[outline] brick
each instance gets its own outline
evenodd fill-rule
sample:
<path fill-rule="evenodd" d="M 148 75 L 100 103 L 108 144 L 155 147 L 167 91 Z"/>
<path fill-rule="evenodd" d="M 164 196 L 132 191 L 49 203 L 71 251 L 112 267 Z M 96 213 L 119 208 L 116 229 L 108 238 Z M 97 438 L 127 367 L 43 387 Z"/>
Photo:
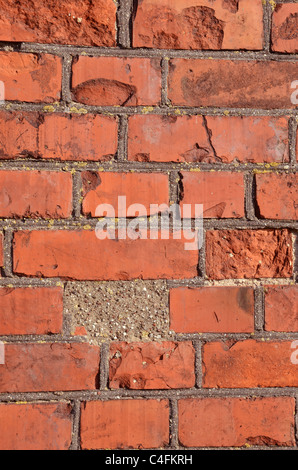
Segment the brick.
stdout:
<path fill-rule="evenodd" d="M 239 173 L 225 172 L 214 172 L 210 173 L 206 172 L 199 173 L 189 172 L 181 172 L 183 189 L 180 203 L 182 215 L 184 217 L 183 205 L 191 204 L 191 216 L 195 218 L 195 204 L 203 204 L 203 217 L 208 218 L 239 218 L 244 217 L 244 182 L 243 175 Z"/>
<path fill-rule="evenodd" d="M 106 211 L 95 210 L 101 204 L 111 204 L 115 210 L 115 217 L 126 215 L 119 213 L 118 202 L 118 196 L 126 196 L 126 208 L 134 204 L 141 204 L 145 208 L 138 211 L 139 216 L 153 215 L 158 212 L 149 206 L 152 204 L 160 205 L 163 204 L 169 206 L 169 190 L 168 175 L 157 173 L 149 174 L 143 173 L 83 172 L 82 176 L 84 188 L 83 213 L 87 215 L 102 217 Z M 131 209 L 127 214 L 127 216 L 135 216 L 135 211 Z"/>
<path fill-rule="evenodd" d="M 293 268 L 293 255 L 291 235 L 287 229 L 280 230 L 230 230 L 208 231 L 206 235 L 206 264 L 207 276 L 212 279 L 263 278 L 286 278 L 292 276 Z"/>
<path fill-rule="evenodd" d="M 284 117 L 254 116 L 197 116 L 187 116 L 134 115 L 129 118 L 128 139 L 128 159 L 132 161 L 183 162 L 228 163 L 238 162 L 249 163 L 275 162 L 280 163 L 289 161 L 288 138 L 288 119 Z"/>
<path fill-rule="evenodd" d="M 99 401 L 95 402 L 88 402 L 82 405 L 81 416 L 81 441 L 82 449 L 140 449 L 159 448 L 169 444 L 169 405 L 167 400 L 114 400 L 106 402 Z"/>
<path fill-rule="evenodd" d="M 25 231 L 16 233 L 14 239 L 14 273 L 32 276 L 57 277 L 81 280 L 128 280 L 137 278 L 148 279 L 189 278 L 196 276 L 198 259 L 198 251 L 185 250 L 184 244 L 189 242 L 183 238 L 175 240 L 170 234 L 170 240 L 150 239 L 148 234 L 140 231 L 141 238 L 134 240 L 128 238 L 124 240 L 120 239 L 110 239 L 100 240 L 96 238 L 95 231 L 72 231 Z M 142 238 L 148 235 L 148 239 Z"/>
<path fill-rule="evenodd" d="M 0 80 L 4 82 L 5 92 L 4 96 L 6 101 L 21 101 L 38 103 L 39 102 L 51 103 L 60 99 L 61 92 L 62 70 L 62 58 L 48 54 L 36 54 L 13 52 L 0 52 Z"/>
<path fill-rule="evenodd" d="M 262 5 L 259 0 L 216 0 L 211 2 L 207 0 L 172 0 L 169 4 L 168 0 L 143 0 L 139 5 L 136 11 L 136 16 L 133 22 L 133 47 L 143 47 L 173 49 L 206 49 L 217 50 L 236 49 L 257 50 L 263 48 L 263 14 Z"/>
<path fill-rule="evenodd" d="M 62 343 L 35 343 L 14 344 L 10 343 L 5 345 L 5 364 L 0 366 L 0 393 L 37 392 L 84 390 L 95 390 L 97 387 L 97 377 L 99 370 L 99 348 L 82 343 L 74 343 L 70 344 Z"/>
<path fill-rule="evenodd" d="M 298 53 L 298 37 L 297 33 L 298 27 L 298 7 L 297 3 L 287 3 L 285 4 L 277 4 L 273 13 L 272 18 L 272 24 L 271 47 L 273 51 L 281 52 L 286 53 Z"/>
<path fill-rule="evenodd" d="M 73 99 L 78 102 L 88 105 L 109 106 L 126 106 L 149 105 L 159 104 L 161 97 L 161 68 L 159 59 L 137 58 L 95 57 L 80 56 L 73 66 L 72 87 Z"/>
<path fill-rule="evenodd" d="M 27 217 L 32 218 L 40 217 L 45 218 L 66 218 L 70 216 L 72 211 L 72 177 L 70 173 L 47 171 L 0 171 L 0 217 L 9 218 Z"/>
<path fill-rule="evenodd" d="M 292 219 L 297 220 L 298 216 L 298 174 L 273 174 L 256 174 L 256 195 L 259 214 L 261 218 L 278 219 Z"/>
<path fill-rule="evenodd" d="M 251 340 L 237 342 L 233 341 L 206 343 L 203 349 L 203 386 L 206 388 L 245 388 L 268 387 L 297 387 L 298 383 L 298 371 L 297 366 L 291 362 L 291 356 L 293 352 L 290 341 L 271 341 L 267 342 Z"/>
<path fill-rule="evenodd" d="M 0 137 L 1 141 L 0 158 L 13 158 L 22 157 L 82 161 L 94 160 L 95 161 L 111 159 L 117 151 L 118 129 L 116 118 L 93 115 L 50 114 L 46 115 L 30 112 L 12 112 L 0 111 Z"/>
<path fill-rule="evenodd" d="M 298 319 L 297 302 L 298 286 L 267 286 L 265 289 L 265 330 L 268 331 L 291 332 L 298 332 Z"/>
<path fill-rule="evenodd" d="M 116 4 L 111 0 L 104 0 L 90 1 L 84 0 L 79 2 L 66 0 L 50 2 L 43 0 L 34 0 L 30 2 L 6 2 L 1 0 L 0 5 L 1 10 L 0 31 L 0 40 L 5 41 L 46 43 L 112 47 L 116 45 L 115 37 L 116 33 L 115 29 L 116 23 Z"/>
<path fill-rule="evenodd" d="M 174 59 L 170 61 L 169 83 L 169 98 L 173 105 L 209 107 L 256 108 L 267 109 L 284 108 L 288 109 L 296 107 L 291 101 L 291 84 L 296 77 L 297 63 L 283 60 L 282 65 L 278 62 L 270 61 L 257 61 L 202 59 Z"/>
<path fill-rule="evenodd" d="M 66 403 L 56 403 L 12 404 L 6 403 L 0 405 L 0 424 L 1 428 L 6 430 L 0 434 L 0 450 L 69 450 L 72 438 L 72 425 L 71 406 Z"/>
<path fill-rule="evenodd" d="M 213 398 L 183 399 L 178 401 L 179 417 L 179 439 L 182 446 L 189 447 L 246 447 L 255 446 L 290 447 L 295 446 L 295 428 L 294 424 L 295 404 L 294 398 L 288 397 L 259 397 L 257 398 Z"/>
<path fill-rule="evenodd" d="M 112 343 L 110 350 L 110 367 L 109 382 L 110 388 L 114 389 L 125 388 L 139 390 L 187 388 L 195 387 L 195 374 L 194 370 L 195 362 L 195 352 L 191 342 L 168 342 L 124 343 Z"/>
<path fill-rule="evenodd" d="M 4 287 L 0 289 L 0 335 L 12 335 L 57 334 L 62 331 L 63 311 L 63 292 L 61 288 L 14 288 Z"/>
<path fill-rule="evenodd" d="M 246 287 L 226 287 L 179 288 L 174 288 L 170 290 L 170 329 L 178 333 L 250 333 L 254 331 L 254 292 L 252 288 Z"/>

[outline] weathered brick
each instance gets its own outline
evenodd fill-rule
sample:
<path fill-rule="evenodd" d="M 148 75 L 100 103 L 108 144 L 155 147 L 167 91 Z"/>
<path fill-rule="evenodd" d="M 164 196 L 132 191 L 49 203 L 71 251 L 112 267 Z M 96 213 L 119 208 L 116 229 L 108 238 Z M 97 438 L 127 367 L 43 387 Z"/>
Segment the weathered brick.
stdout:
<path fill-rule="evenodd" d="M 0 171 L 0 217 L 11 218 L 26 217 L 33 218 L 37 217 L 50 218 L 66 218 L 70 216 L 72 211 L 72 177 L 70 173 L 47 171 Z"/>
<path fill-rule="evenodd" d="M 118 196 L 126 196 L 126 208 L 134 204 L 141 204 L 146 209 L 138 210 L 139 216 L 154 215 L 156 210 L 150 209 L 150 205 L 155 204 L 159 205 L 164 204 L 169 206 L 169 190 L 168 175 L 159 173 L 152 174 L 141 173 L 83 172 L 82 176 L 84 187 L 83 213 L 85 214 L 100 217 L 104 215 L 104 211 L 95 211 L 100 204 L 111 204 L 115 210 L 115 216 L 119 217 Z M 135 217 L 135 210 L 130 212 L 126 215 Z M 121 214 L 122 217 L 127 214 Z"/>
<path fill-rule="evenodd" d="M 159 59 L 137 58 L 95 57 L 80 56 L 73 66 L 72 87 L 73 99 L 78 102 L 88 105 L 109 106 L 125 106 L 148 105 L 159 104 L 161 97 L 161 68 Z"/>
<path fill-rule="evenodd" d="M 2 403 L 0 406 L 0 424 L 1 428 L 6 430 L 0 434 L 0 450 L 42 450 L 69 450 L 72 438 L 72 425 L 71 406 L 66 403 L 38 403 L 28 404 Z"/>
<path fill-rule="evenodd" d="M 191 204 L 191 216 L 195 218 L 195 204 L 203 204 L 203 216 L 206 218 L 239 218 L 244 217 L 244 182 L 243 175 L 239 173 L 225 172 L 202 172 L 198 173 L 192 172 L 181 172 L 183 189 L 180 203 L 182 211 L 182 216 L 184 216 L 183 205 Z"/>
<path fill-rule="evenodd" d="M 82 390 L 93 390 L 97 388 L 97 377 L 99 370 L 99 348 L 82 343 L 74 343 L 70 344 L 62 343 L 45 343 L 41 344 L 35 343 L 14 344 L 10 343 L 5 345 L 5 364 L 0 366 L 0 393 L 61 391 Z"/>
<path fill-rule="evenodd" d="M 169 97 L 173 105 L 190 106 L 248 108 L 260 108 L 265 109 L 284 108 L 289 109 L 295 107 L 291 100 L 292 89 L 291 84 L 296 78 L 297 64 L 293 61 L 283 61 L 281 66 L 280 62 L 268 61 L 257 61 L 201 59 L 174 59 L 170 61 L 169 84 Z"/>
<path fill-rule="evenodd" d="M 159 448 L 169 444 L 169 405 L 167 400 L 139 400 L 114 400 L 106 402 L 99 401 L 95 402 L 88 402 L 82 405 L 81 416 L 81 441 L 82 449 L 136 449 Z"/>
<path fill-rule="evenodd" d="M 185 250 L 184 244 L 190 242 L 184 238 L 174 240 L 170 233 L 170 239 L 150 239 L 147 233 L 140 232 L 138 236 L 149 238 L 129 239 L 110 239 L 100 240 L 96 238 L 95 231 L 67 231 L 25 231 L 16 233 L 14 239 L 14 273 L 32 276 L 58 277 L 81 280 L 126 280 L 138 278 L 146 279 L 181 278 L 191 278 L 197 275 L 198 251 Z"/>
<path fill-rule="evenodd" d="M 44 0 L 34 0 L 30 2 L 26 2 L 22 0 L 18 2 L 7 2 L 0 0 L 1 15 L 0 26 L 0 40 L 4 41 L 70 44 L 92 46 L 104 46 L 111 47 L 116 45 L 115 37 L 116 33 L 115 29 L 116 23 L 116 3 L 112 0 L 83 0 L 79 2 L 72 0 L 63 0 L 51 2 Z"/>
<path fill-rule="evenodd" d="M 281 52 L 286 53 L 298 53 L 298 36 L 297 32 L 298 28 L 298 3 L 287 3 L 285 4 L 277 4 L 273 13 L 272 18 L 272 27 L 271 46 L 273 51 Z"/>
<path fill-rule="evenodd" d="M 110 380 L 109 384 L 112 389 L 124 388 L 133 389 L 159 389 L 190 388 L 195 385 L 195 375 L 194 371 L 195 361 L 195 352 L 191 342 L 167 342 L 127 343 L 113 343 L 110 349 Z"/>
<path fill-rule="evenodd" d="M 259 446 L 290 447 L 295 446 L 294 416 L 295 412 L 295 399 L 290 397 L 259 397 L 257 398 L 210 398 L 188 399 L 179 400 L 178 404 L 179 410 L 179 439 L 182 446 L 191 447 L 242 447 Z"/>
<path fill-rule="evenodd" d="M 144 0 L 137 6 L 136 16 L 133 22 L 133 47 L 144 47 L 174 49 L 244 49 L 253 50 L 262 49 L 263 43 L 263 14 L 262 5 L 259 0 L 212 0 L 173 0 L 169 2 L 165 0 Z"/>
<path fill-rule="evenodd" d="M 9 101 L 42 102 L 50 103 L 60 99 L 61 92 L 62 70 L 62 58 L 48 54 L 37 54 L 13 52 L 0 52 L 0 80 L 4 82 L 5 91 L 4 96 L 4 100 Z"/>
<path fill-rule="evenodd" d="M 0 335 L 16 335 L 51 334 L 60 333 L 62 329 L 63 313 L 63 292 L 61 288 L 49 288 L 45 287 L 41 288 L 14 288 L 4 287 L 0 289 Z"/>
<path fill-rule="evenodd" d="M 293 270 L 293 256 L 291 234 L 287 229 L 280 230 L 222 230 L 208 231 L 206 235 L 206 264 L 207 276 L 212 279 L 245 278 L 268 278 L 291 277 Z"/>
<path fill-rule="evenodd" d="M 270 173 L 268 174 L 256 174 L 256 195 L 259 214 L 261 218 L 278 219 L 292 219 L 297 220 L 298 216 L 298 174 L 276 174 Z"/>
<path fill-rule="evenodd" d="M 14 112 L 0 111 L 0 158 L 6 158 L 26 157 L 80 161 L 91 160 L 97 161 L 102 160 L 108 160 L 117 152 L 117 119 L 98 115 L 52 114 L 42 114 L 30 112 Z"/>
<path fill-rule="evenodd" d="M 267 286 L 265 289 L 265 329 L 268 331 L 293 332 L 298 332 L 298 319 L 297 302 L 298 286 Z"/>
<path fill-rule="evenodd" d="M 215 333 L 219 332 L 226 333 L 248 333 L 254 331 L 254 293 L 252 288 L 246 287 L 211 287 L 189 288 L 180 287 L 182 288 L 174 288 L 170 290 L 170 329 L 178 333 Z"/>
<path fill-rule="evenodd" d="M 291 362 L 291 356 L 293 352 L 290 341 L 262 341 L 248 340 L 237 342 L 233 341 L 206 343 L 203 349 L 203 386 L 209 388 L 245 388 L 268 387 L 298 387 L 298 370 L 297 365 Z"/>
<path fill-rule="evenodd" d="M 274 162 L 281 163 L 289 161 L 288 138 L 288 119 L 284 117 L 254 116 L 197 116 L 171 116 L 149 115 L 136 115 L 129 118 L 128 144 L 128 159 L 133 161 L 188 162 L 221 163 L 229 163 L 238 162 L 251 163 Z"/>

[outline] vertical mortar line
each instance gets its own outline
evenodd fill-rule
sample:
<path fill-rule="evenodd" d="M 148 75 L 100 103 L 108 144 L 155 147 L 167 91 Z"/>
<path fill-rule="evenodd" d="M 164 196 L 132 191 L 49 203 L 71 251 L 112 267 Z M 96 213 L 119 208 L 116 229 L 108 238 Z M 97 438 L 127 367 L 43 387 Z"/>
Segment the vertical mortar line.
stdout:
<path fill-rule="evenodd" d="M 202 279 L 206 279 L 207 275 L 206 274 L 206 229 L 205 231 L 204 227 L 201 235 L 203 238 L 201 241 L 202 245 L 200 249 L 199 250 L 198 271 L 198 276 L 204 278 Z"/>
<path fill-rule="evenodd" d="M 101 344 L 100 353 L 100 362 L 99 383 L 99 389 L 103 391 L 108 389 L 109 371 L 109 352 L 110 348 L 108 343 L 103 343 Z"/>
<path fill-rule="evenodd" d="M 134 7 L 134 0 L 118 0 L 117 17 L 117 45 L 122 48 L 130 48 L 132 44 L 132 19 Z"/>
<path fill-rule="evenodd" d="M 5 276 L 8 277 L 13 277 L 13 256 L 12 252 L 13 248 L 13 230 L 10 228 L 6 229 L 4 229 L 3 250 L 4 258 L 4 264 L 3 268 Z"/>
<path fill-rule="evenodd" d="M 81 205 L 82 189 L 82 183 L 81 172 L 79 171 L 75 171 L 72 176 L 73 178 L 73 214 L 72 214 L 74 218 L 80 218 L 81 214 L 81 210 L 82 204 Z"/>
<path fill-rule="evenodd" d="M 72 101 L 71 92 L 71 88 L 72 66 L 72 56 L 69 54 L 65 54 L 63 57 L 62 78 L 62 95 L 61 97 L 63 101 L 67 103 L 71 103 Z"/>
<path fill-rule="evenodd" d="M 179 446 L 178 425 L 178 400 L 176 399 L 171 399 L 169 400 L 170 408 L 170 420 L 169 424 L 170 438 L 170 447 L 177 449 Z"/>
<path fill-rule="evenodd" d="M 255 209 L 255 179 L 253 174 L 249 173 L 243 174 L 244 178 L 244 182 L 245 192 L 244 196 L 245 202 L 245 217 L 249 220 L 256 220 Z"/>
<path fill-rule="evenodd" d="M 264 287 L 257 287 L 254 292 L 254 300 L 255 304 L 254 309 L 255 327 L 255 331 L 260 332 L 264 331 L 265 325 L 265 294 Z"/>
<path fill-rule="evenodd" d="M 81 406 L 81 402 L 77 400 L 76 400 L 72 402 L 73 421 L 72 436 L 72 441 L 71 445 L 70 450 L 80 450 L 80 424 Z"/>
<path fill-rule="evenodd" d="M 295 283 L 297 281 L 298 267 L 298 234 L 296 230 L 293 234 L 292 232 L 293 248 L 293 279 Z"/>
<path fill-rule="evenodd" d="M 296 139 L 297 131 L 297 125 L 298 125 L 295 117 L 291 117 L 289 120 L 289 132 L 288 136 L 289 142 L 289 155 L 290 165 L 294 167 L 297 163 L 297 159 L 296 152 L 297 151 L 296 147 L 297 143 Z"/>
<path fill-rule="evenodd" d="M 161 61 L 161 106 L 167 106 L 169 105 L 168 94 L 168 82 L 169 64 L 169 60 L 167 57 L 163 57 Z"/>
<path fill-rule="evenodd" d="M 264 49 L 266 52 L 270 52 L 271 42 L 271 25 L 272 7 L 268 0 L 265 2 L 263 2 L 263 15 L 264 35 Z"/>
<path fill-rule="evenodd" d="M 121 115 L 117 118 L 119 119 L 118 126 L 118 140 L 117 157 L 117 161 L 127 161 L 128 157 L 128 116 L 126 115 Z"/>
<path fill-rule="evenodd" d="M 71 313 L 66 313 L 65 309 L 66 301 L 65 303 L 66 290 L 67 282 L 64 282 L 63 285 L 63 323 L 62 332 L 63 336 L 69 336 L 69 338 L 72 334 L 72 317 Z"/>
<path fill-rule="evenodd" d="M 295 400 L 295 415 L 294 426 L 295 438 L 296 446 L 298 446 L 298 395 L 296 395 Z"/>
<path fill-rule="evenodd" d="M 180 200 L 180 187 L 181 177 L 179 171 L 170 171 L 169 174 L 169 196 L 170 204 L 175 203 L 173 204 L 177 204 Z"/>
<path fill-rule="evenodd" d="M 202 345 L 201 341 L 197 340 L 193 340 L 193 344 L 195 351 L 195 370 L 196 382 L 195 384 L 196 388 L 202 388 L 202 378 L 203 374 L 202 369 Z"/>

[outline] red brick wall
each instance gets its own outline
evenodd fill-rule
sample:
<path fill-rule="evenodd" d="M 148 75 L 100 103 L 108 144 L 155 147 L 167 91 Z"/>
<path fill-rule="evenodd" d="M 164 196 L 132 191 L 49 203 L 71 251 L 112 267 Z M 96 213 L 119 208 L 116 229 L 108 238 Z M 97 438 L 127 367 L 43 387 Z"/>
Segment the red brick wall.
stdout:
<path fill-rule="evenodd" d="M 85 449 L 158 448 L 169 449 L 242 447 L 297 447 L 298 342 L 297 280 L 297 145 L 298 36 L 298 1 L 224 0 L 109 0 L 0 2 L 0 78 L 6 90 L 0 108 L 0 340 L 4 345 L 6 363 L 0 366 L 0 429 L 0 449 Z M 168 317 L 159 338 L 150 339 L 150 332 L 136 332 L 141 339 L 133 341 L 93 333 L 97 340 L 91 342 L 87 324 L 82 321 L 74 330 L 64 304 L 67 283 L 95 282 L 112 291 L 112 281 L 124 281 L 133 285 L 136 279 L 165 281 Z M 181 204 L 204 204 L 204 244 L 197 250 L 185 251 L 185 239 L 176 239 L 173 232 L 168 239 L 100 240 L 95 237 L 99 203 L 116 204 L 118 195 L 126 196 L 128 204 Z M 123 315 L 134 315 L 133 308 Z"/>

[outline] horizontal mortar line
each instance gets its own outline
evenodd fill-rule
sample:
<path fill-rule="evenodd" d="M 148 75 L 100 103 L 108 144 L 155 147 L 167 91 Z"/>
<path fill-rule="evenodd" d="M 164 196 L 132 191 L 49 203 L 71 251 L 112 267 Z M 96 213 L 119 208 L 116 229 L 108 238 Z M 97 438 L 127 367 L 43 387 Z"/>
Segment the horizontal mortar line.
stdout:
<path fill-rule="evenodd" d="M 12 285 L 14 287 L 52 287 L 50 288 L 57 287 L 64 287 L 65 281 L 63 281 L 59 278 L 52 278 L 48 279 L 42 278 L 37 278 L 19 277 L 9 277 L 5 278 L 5 277 L 0 278 L 0 287 L 8 287 Z"/>
<path fill-rule="evenodd" d="M 173 59 L 177 58 L 198 59 L 206 59 L 210 58 L 240 60 L 267 60 L 294 61 L 298 59 L 297 54 L 284 54 L 260 49 L 258 50 L 232 49 L 211 50 L 213 49 L 199 50 L 177 49 L 164 49 L 144 48 L 134 47 L 136 48 L 104 47 L 84 46 L 53 44 L 40 43 L 8 42 L 0 42 L 0 50 L 7 52 L 13 51 L 17 52 L 34 53 L 48 53 L 61 56 L 65 54 L 72 55 L 79 55 L 97 57 L 103 56 L 132 58 L 136 57 L 145 58 L 166 58 Z"/>
<path fill-rule="evenodd" d="M 39 103 L 5 101 L 5 103 L 0 105 L 0 110 L 7 111 L 21 111 L 42 112 L 49 115 L 62 113 L 67 114 L 80 115 L 69 110 L 73 107 L 84 109 L 90 114 L 100 114 L 104 116 L 133 115 L 174 115 L 178 117 L 177 111 L 184 110 L 179 116 L 185 115 L 228 116 L 289 116 L 298 117 L 298 108 L 274 108 L 270 109 L 252 108 L 235 108 L 227 106 L 214 106 L 210 107 L 190 106 L 176 104 L 172 106 L 148 105 L 136 106 L 89 106 L 76 102 L 66 104 L 60 102 L 58 106 L 55 108 L 55 112 L 49 112 L 44 110 L 45 107 L 56 105 L 43 102 Z M 79 114 L 86 116 L 83 112 Z"/>
<path fill-rule="evenodd" d="M 61 333 L 62 334 L 37 335 L 39 334 L 25 335 L 4 335 L 0 336 L 0 341 L 6 344 L 42 344 L 46 343 L 53 344 L 58 344 L 81 343 L 88 343 L 88 340 L 83 336 L 66 335 Z"/>
<path fill-rule="evenodd" d="M 114 390 L 106 390 L 102 391 L 98 390 L 63 392 L 65 391 L 49 392 L 26 392 L 0 393 L 0 402 L 25 402 L 44 401 L 48 400 L 55 401 L 65 400 L 94 401 L 107 401 L 113 399 L 147 398 L 152 399 L 172 399 L 195 398 L 216 398 L 220 397 L 227 398 L 254 398 L 255 396 L 262 397 L 293 397 L 297 398 L 298 388 L 290 387 L 276 388 L 245 388 L 241 389 L 237 388 L 207 389 L 209 388 L 195 389 L 182 389 L 160 390 L 126 390 L 122 389 Z"/>

